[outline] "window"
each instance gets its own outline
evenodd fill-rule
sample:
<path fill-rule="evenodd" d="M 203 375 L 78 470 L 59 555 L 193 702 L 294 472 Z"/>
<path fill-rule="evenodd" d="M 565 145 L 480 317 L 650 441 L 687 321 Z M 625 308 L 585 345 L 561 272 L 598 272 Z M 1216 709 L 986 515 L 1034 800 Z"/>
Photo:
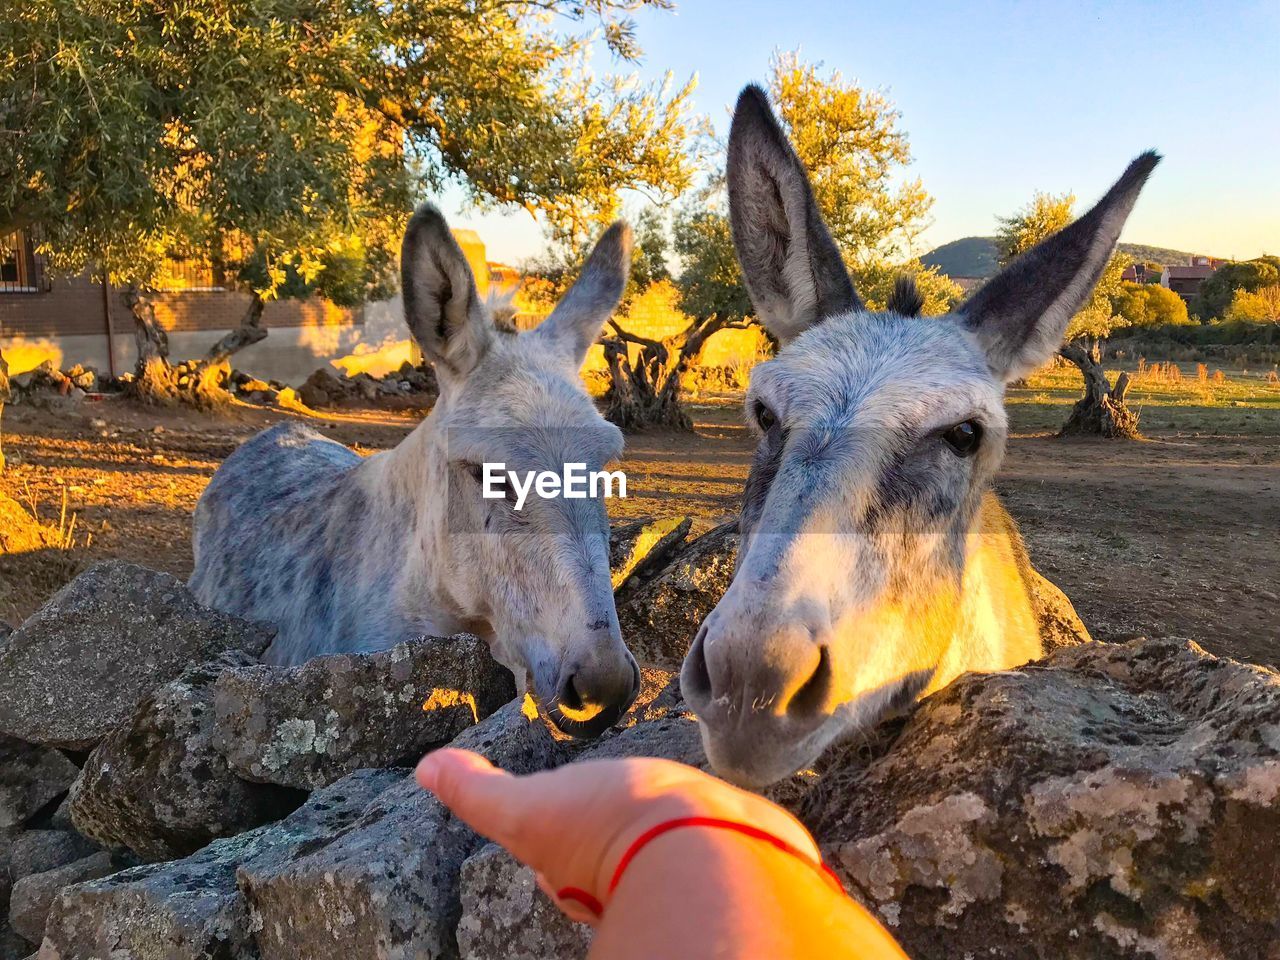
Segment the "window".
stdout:
<path fill-rule="evenodd" d="M 36 252 L 32 234 L 27 231 L 17 231 L 0 237 L 0 293 L 31 293 L 40 292 L 47 289 L 44 281 L 42 260 Z"/>

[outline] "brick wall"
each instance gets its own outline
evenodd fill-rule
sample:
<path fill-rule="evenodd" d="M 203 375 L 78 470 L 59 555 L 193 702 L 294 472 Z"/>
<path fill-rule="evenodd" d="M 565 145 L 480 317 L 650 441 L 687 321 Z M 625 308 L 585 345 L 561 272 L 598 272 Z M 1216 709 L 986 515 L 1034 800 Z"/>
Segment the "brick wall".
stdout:
<path fill-rule="evenodd" d="M 105 335 L 106 326 L 101 286 L 85 278 L 53 281 L 50 291 L 38 293 L 0 293 L 0 337 L 53 338 L 62 336 Z M 232 329 L 239 325 L 249 303 L 249 294 L 226 291 L 187 290 L 154 294 L 158 319 L 167 330 L 176 332 L 213 331 Z M 305 301 L 291 300 L 269 302 L 264 313 L 264 325 L 268 327 L 300 327 L 362 324 L 363 312 L 360 308 L 344 309 L 317 298 Z M 113 292 L 110 303 L 115 333 L 130 333 L 133 328 L 130 312 L 118 290 Z"/>

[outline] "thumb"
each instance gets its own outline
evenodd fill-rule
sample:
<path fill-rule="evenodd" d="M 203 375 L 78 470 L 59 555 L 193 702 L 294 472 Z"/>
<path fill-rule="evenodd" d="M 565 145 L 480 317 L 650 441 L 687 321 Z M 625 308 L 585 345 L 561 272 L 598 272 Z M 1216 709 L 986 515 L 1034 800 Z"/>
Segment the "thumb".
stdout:
<path fill-rule="evenodd" d="M 492 765 L 486 758 L 474 752 L 443 747 L 426 755 L 419 763 L 415 772 L 417 783 L 440 799 L 456 815 L 479 833 L 509 848 L 519 835 L 518 819 L 523 807 L 521 801 L 524 785 L 521 780 Z"/>

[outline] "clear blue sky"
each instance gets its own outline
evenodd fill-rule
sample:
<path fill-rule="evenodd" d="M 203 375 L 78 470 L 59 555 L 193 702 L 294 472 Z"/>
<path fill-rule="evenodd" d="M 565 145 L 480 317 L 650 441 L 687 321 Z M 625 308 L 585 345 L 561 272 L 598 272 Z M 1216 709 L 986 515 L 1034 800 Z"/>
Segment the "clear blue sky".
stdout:
<path fill-rule="evenodd" d="M 885 91 L 900 109 L 915 160 L 912 169 L 936 200 L 921 251 L 962 236 L 992 233 L 995 215 L 1017 209 L 1037 190 L 1075 192 L 1080 208 L 1096 199 L 1135 154 L 1151 146 L 1165 154 L 1126 229 L 1124 240 L 1240 258 L 1280 252 L 1280 0 L 1177 2 L 1072 2 L 862 3 L 833 0 L 678 0 L 675 13 L 644 12 L 637 30 L 646 54 L 639 74 L 650 79 L 671 68 L 679 81 L 697 73 L 696 107 L 723 134 L 736 93 L 747 81 L 765 81 L 773 52 L 799 49 L 803 59 L 841 70 L 845 77 Z M 496 218 L 462 210 L 454 199 L 455 223 L 479 228 L 494 260 L 519 261 L 542 247 L 541 234 L 525 213 Z M 596 70 L 610 69 L 608 57 L 597 57 Z"/>

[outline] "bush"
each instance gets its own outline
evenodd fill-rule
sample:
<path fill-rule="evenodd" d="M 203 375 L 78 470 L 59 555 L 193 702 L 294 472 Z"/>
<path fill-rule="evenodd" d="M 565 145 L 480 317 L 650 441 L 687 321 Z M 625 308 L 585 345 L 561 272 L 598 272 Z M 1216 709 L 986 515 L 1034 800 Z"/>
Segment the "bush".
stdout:
<path fill-rule="evenodd" d="M 1254 291 L 1236 290 L 1226 313 L 1226 321 L 1247 324 L 1280 324 L 1280 284 L 1273 284 Z"/>
<path fill-rule="evenodd" d="M 1158 285 L 1123 282 L 1119 292 L 1112 300 L 1112 309 L 1125 319 L 1129 327 L 1143 328 L 1184 325 L 1191 323 L 1186 305 L 1182 298 L 1167 288 Z"/>

